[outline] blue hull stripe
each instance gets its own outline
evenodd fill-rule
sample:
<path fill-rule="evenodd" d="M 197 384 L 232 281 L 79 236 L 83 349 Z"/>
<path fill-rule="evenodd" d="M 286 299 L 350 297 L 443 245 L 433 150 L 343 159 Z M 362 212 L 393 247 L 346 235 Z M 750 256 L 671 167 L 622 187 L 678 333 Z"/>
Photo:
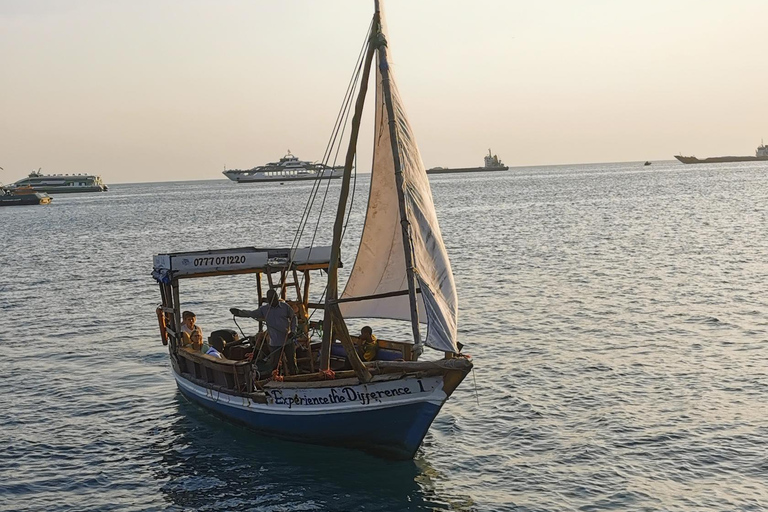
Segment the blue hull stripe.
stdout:
<path fill-rule="evenodd" d="M 184 396 L 208 409 L 262 433 L 290 440 L 318 444 L 343 446 L 356 448 L 397 459 L 412 459 L 439 410 L 440 406 L 427 402 L 413 403 L 384 408 L 355 412 L 344 412 L 304 415 L 267 414 L 235 408 L 226 403 L 207 400 L 178 386 Z"/>

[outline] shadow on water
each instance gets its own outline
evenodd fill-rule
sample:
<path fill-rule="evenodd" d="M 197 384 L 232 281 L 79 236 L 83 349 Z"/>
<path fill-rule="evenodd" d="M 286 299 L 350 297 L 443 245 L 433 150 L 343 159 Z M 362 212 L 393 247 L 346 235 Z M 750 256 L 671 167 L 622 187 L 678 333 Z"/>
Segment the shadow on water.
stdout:
<path fill-rule="evenodd" d="M 302 444 L 267 437 L 213 415 L 193 404 L 177 393 L 175 399 L 179 415 L 176 421 L 157 433 L 158 441 L 152 448 L 161 461 L 154 471 L 162 493 L 172 508 L 180 510 L 360 510 L 475 510 L 474 504 L 469 496 L 449 495 L 436 489 L 436 481 L 448 480 L 419 455 L 414 461 L 387 461 L 353 450 Z"/>

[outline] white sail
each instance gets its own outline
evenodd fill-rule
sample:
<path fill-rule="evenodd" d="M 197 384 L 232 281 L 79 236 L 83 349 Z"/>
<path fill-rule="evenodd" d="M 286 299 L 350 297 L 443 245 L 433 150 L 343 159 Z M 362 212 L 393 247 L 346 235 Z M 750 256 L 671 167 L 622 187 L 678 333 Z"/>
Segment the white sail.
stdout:
<path fill-rule="evenodd" d="M 390 68 L 389 75 L 402 175 L 406 214 L 409 224 L 415 274 L 420 291 L 418 305 L 419 322 L 428 324 L 424 341 L 426 345 L 439 350 L 456 352 L 458 301 L 451 267 L 439 227 L 427 175 Z M 387 112 L 384 99 L 380 66 L 376 64 L 376 117 L 371 187 L 365 222 L 357 257 L 341 299 L 408 291 L 406 267 L 394 164 Z M 345 317 L 365 317 L 410 320 L 410 308 L 408 294 L 398 296 L 341 303 L 340 308 Z"/>

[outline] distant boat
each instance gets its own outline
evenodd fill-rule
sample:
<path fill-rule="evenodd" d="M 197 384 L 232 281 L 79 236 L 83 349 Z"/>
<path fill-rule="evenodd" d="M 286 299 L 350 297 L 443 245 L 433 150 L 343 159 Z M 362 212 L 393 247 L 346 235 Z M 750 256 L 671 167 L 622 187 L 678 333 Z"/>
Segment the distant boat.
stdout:
<path fill-rule="evenodd" d="M 484 167 L 462 168 L 451 168 L 435 167 L 426 170 L 427 174 L 453 173 L 470 172 L 502 171 L 505 171 L 509 169 L 497 156 L 492 154 L 490 148 L 488 154 L 484 158 Z"/>
<path fill-rule="evenodd" d="M 756 149 L 755 156 L 733 156 L 711 157 L 703 159 L 699 159 L 694 156 L 689 156 L 675 155 L 676 159 L 685 164 L 710 163 L 744 162 L 751 161 L 764 161 L 768 160 L 768 147 L 761 140 L 761 145 Z"/>
<path fill-rule="evenodd" d="M 644 164 L 644 166 L 650 166 L 651 164 L 651 162 L 650 161 L 646 161 Z"/>
<path fill-rule="evenodd" d="M 320 178 L 334 179 L 343 177 L 343 167 L 333 167 L 321 164 L 300 160 L 289 151 L 278 161 L 269 163 L 246 170 L 233 169 L 224 171 L 223 174 L 229 179 L 238 183 L 265 182 L 278 182 L 305 180 L 314 180 Z"/>
<path fill-rule="evenodd" d="M 35 192 L 50 193 L 68 193 L 101 192 L 108 190 L 108 186 L 104 184 L 100 176 L 85 174 L 44 174 L 39 170 L 31 172 L 27 177 L 5 187 L 12 191 L 25 188 L 30 189 Z"/>
<path fill-rule="evenodd" d="M 36 205 L 41 204 L 49 204 L 52 198 L 45 193 L 43 193 L 26 190 L 11 191 L 10 189 L 0 186 L 0 206 Z"/>

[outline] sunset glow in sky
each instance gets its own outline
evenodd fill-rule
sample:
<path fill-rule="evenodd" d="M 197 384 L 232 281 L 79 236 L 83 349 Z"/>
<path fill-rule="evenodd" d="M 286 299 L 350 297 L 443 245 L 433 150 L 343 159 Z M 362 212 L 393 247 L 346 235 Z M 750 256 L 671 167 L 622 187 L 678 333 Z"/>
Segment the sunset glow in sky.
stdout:
<path fill-rule="evenodd" d="M 373 0 L 236 0 L 86 1 L 0 0 L 0 51 L 2 66 L 0 113 L 0 183 L 14 182 L 38 167 L 50 173 L 96 173 L 109 183 L 222 178 L 222 168 L 247 168 L 276 160 L 289 149 L 302 159 L 315 160 L 322 156 L 373 11 Z M 479 0 L 473 1 L 385 0 L 394 70 L 426 167 L 480 166 L 488 147 L 510 166 L 672 159 L 678 153 L 700 156 L 752 155 L 761 138 L 768 140 L 768 67 L 766 63 L 768 4 L 765 0 L 701 1 L 684 0 L 566 1 Z M 360 142 L 360 173 L 370 161 L 370 134 Z M 369 133 L 373 120 L 363 121 Z"/>

